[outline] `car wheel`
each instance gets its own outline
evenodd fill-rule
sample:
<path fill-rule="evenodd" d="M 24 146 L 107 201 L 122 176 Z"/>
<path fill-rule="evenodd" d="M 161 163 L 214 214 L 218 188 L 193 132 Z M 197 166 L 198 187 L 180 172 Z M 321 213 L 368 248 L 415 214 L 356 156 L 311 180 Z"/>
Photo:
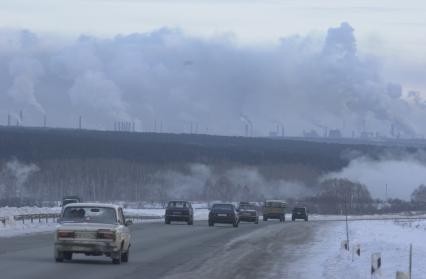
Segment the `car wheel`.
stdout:
<path fill-rule="evenodd" d="M 210 222 L 209 220 L 209 223 L 208 223 L 210 227 L 213 227 L 214 226 L 214 222 Z"/>
<path fill-rule="evenodd" d="M 171 223 L 169 218 L 165 218 L 165 224 L 170 224 Z"/>
<path fill-rule="evenodd" d="M 55 261 L 58 262 L 62 262 L 64 261 L 64 257 L 62 252 L 60 252 L 57 250 L 55 250 Z"/>
<path fill-rule="evenodd" d="M 122 252 L 123 248 L 122 248 L 117 252 L 112 254 L 112 262 L 113 264 L 117 264 L 117 265 L 121 264 L 122 258 L 122 254 L 123 254 Z"/>
<path fill-rule="evenodd" d="M 306 217 L 305 219 L 306 223 L 308 221 L 308 217 Z"/>
<path fill-rule="evenodd" d="M 188 221 L 188 225 L 193 225 L 193 218 L 190 218 Z"/>
<path fill-rule="evenodd" d="M 238 222 L 234 221 L 233 226 L 235 228 L 239 227 L 238 226 Z"/>
<path fill-rule="evenodd" d="M 65 260 L 72 260 L 73 253 L 71 252 L 63 252 L 63 256 Z"/>
<path fill-rule="evenodd" d="M 264 216 L 263 219 L 263 221 L 267 221 L 268 219 L 268 218 Z"/>
<path fill-rule="evenodd" d="M 254 223 L 257 224 L 259 223 L 259 219 L 257 218 Z"/>
<path fill-rule="evenodd" d="M 293 223 L 295 220 L 295 218 L 292 218 Z"/>
<path fill-rule="evenodd" d="M 127 251 L 125 252 L 127 253 L 123 253 L 121 257 L 121 261 L 127 263 L 129 260 L 130 246 Z"/>

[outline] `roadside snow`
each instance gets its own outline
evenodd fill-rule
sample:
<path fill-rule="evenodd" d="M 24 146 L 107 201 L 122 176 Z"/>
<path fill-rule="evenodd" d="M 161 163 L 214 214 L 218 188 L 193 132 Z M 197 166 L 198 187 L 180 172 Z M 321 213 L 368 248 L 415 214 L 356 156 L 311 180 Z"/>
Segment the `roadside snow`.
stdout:
<path fill-rule="evenodd" d="M 426 220 L 412 221 L 357 221 L 349 222 L 350 240 L 350 252 L 340 249 L 341 241 L 346 239 L 345 222 L 331 222 L 319 230 L 312 244 L 311 242 L 299 248 L 307 253 L 301 257 L 299 261 L 290 265 L 290 274 L 294 274 L 296 279 L 316 279 L 320 278 L 335 279 L 361 279 L 370 278 L 371 258 L 372 253 L 380 252 L 382 256 L 382 269 L 380 278 L 395 278 L 396 271 L 408 272 L 409 244 L 413 243 L 413 269 L 412 278 L 426 278 L 426 266 L 423 261 L 426 257 L 426 224 Z M 361 244 L 361 257 L 352 254 L 354 244 Z"/>

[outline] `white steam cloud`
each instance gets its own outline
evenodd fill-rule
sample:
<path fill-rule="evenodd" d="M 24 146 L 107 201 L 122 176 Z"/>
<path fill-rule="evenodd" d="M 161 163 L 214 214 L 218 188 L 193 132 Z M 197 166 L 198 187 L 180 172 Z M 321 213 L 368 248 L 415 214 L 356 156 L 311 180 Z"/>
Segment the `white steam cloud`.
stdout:
<path fill-rule="evenodd" d="M 426 165 L 423 159 L 424 154 L 418 154 L 415 156 L 410 155 L 394 156 L 387 156 L 378 160 L 374 160 L 368 157 L 360 157 L 352 160 L 347 167 L 338 172 L 334 172 L 326 175 L 321 179 L 334 178 L 345 178 L 355 182 L 359 182 L 366 185 L 373 197 L 382 199 L 386 199 L 386 184 L 387 186 L 387 198 L 396 198 L 406 200 L 410 200 L 410 196 L 416 187 L 422 184 L 426 184 Z"/>
<path fill-rule="evenodd" d="M 426 116 L 425 103 L 418 91 L 409 95 L 397 81 L 383 81 L 380 61 L 358 51 L 353 28 L 346 22 L 329 30 L 322 36 L 294 36 L 282 38 L 278 45 L 265 48 L 235 46 L 230 38 L 226 36 L 212 39 L 202 39 L 188 36 L 179 30 L 162 29 L 151 33 L 138 33 L 105 39 L 85 35 L 73 42 L 50 38 L 42 38 L 28 31 L 0 31 L 0 93 L 0 119 L 6 119 L 5 113 L 25 109 L 26 125 L 42 125 L 42 114 L 47 113 L 51 125 L 57 126 L 74 127 L 78 115 L 83 115 L 86 128 L 112 128 L 114 121 L 131 120 L 139 124 L 137 129 L 153 130 L 155 122 L 162 121 L 166 132 L 182 132 L 192 123 L 196 124 L 199 132 L 239 135 L 244 134 L 245 124 L 239 120 L 242 114 L 252 123 L 254 135 L 264 135 L 278 123 L 282 123 L 288 135 L 300 135 L 302 130 L 320 127 L 339 128 L 347 136 L 366 127 L 370 131 L 388 135 L 391 124 L 401 135 L 416 136 L 426 133 L 423 120 Z"/>

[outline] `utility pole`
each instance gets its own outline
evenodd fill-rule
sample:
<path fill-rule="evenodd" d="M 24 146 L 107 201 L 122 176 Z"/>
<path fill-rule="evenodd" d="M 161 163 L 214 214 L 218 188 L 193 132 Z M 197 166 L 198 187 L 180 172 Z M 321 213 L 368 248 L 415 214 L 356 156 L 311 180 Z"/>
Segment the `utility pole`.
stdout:
<path fill-rule="evenodd" d="M 349 233 L 348 222 L 348 218 L 347 201 L 347 191 L 345 191 L 345 214 L 346 230 L 346 235 L 347 245 L 347 249 L 348 251 L 350 246 L 349 241 Z"/>
<path fill-rule="evenodd" d="M 385 191 L 385 201 L 389 200 L 388 199 L 388 186 L 386 182 Z"/>

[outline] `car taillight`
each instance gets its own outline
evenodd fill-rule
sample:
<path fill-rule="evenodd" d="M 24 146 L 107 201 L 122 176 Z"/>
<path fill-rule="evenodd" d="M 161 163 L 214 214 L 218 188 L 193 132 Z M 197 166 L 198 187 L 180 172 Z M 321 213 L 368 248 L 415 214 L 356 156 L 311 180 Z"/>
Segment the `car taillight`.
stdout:
<path fill-rule="evenodd" d="M 72 231 L 58 231 L 57 234 L 58 238 L 73 238 L 75 237 L 75 233 Z"/>
<path fill-rule="evenodd" d="M 115 232 L 111 231 L 107 231 L 99 230 L 97 233 L 97 238 L 100 239 L 115 240 L 116 237 Z"/>

